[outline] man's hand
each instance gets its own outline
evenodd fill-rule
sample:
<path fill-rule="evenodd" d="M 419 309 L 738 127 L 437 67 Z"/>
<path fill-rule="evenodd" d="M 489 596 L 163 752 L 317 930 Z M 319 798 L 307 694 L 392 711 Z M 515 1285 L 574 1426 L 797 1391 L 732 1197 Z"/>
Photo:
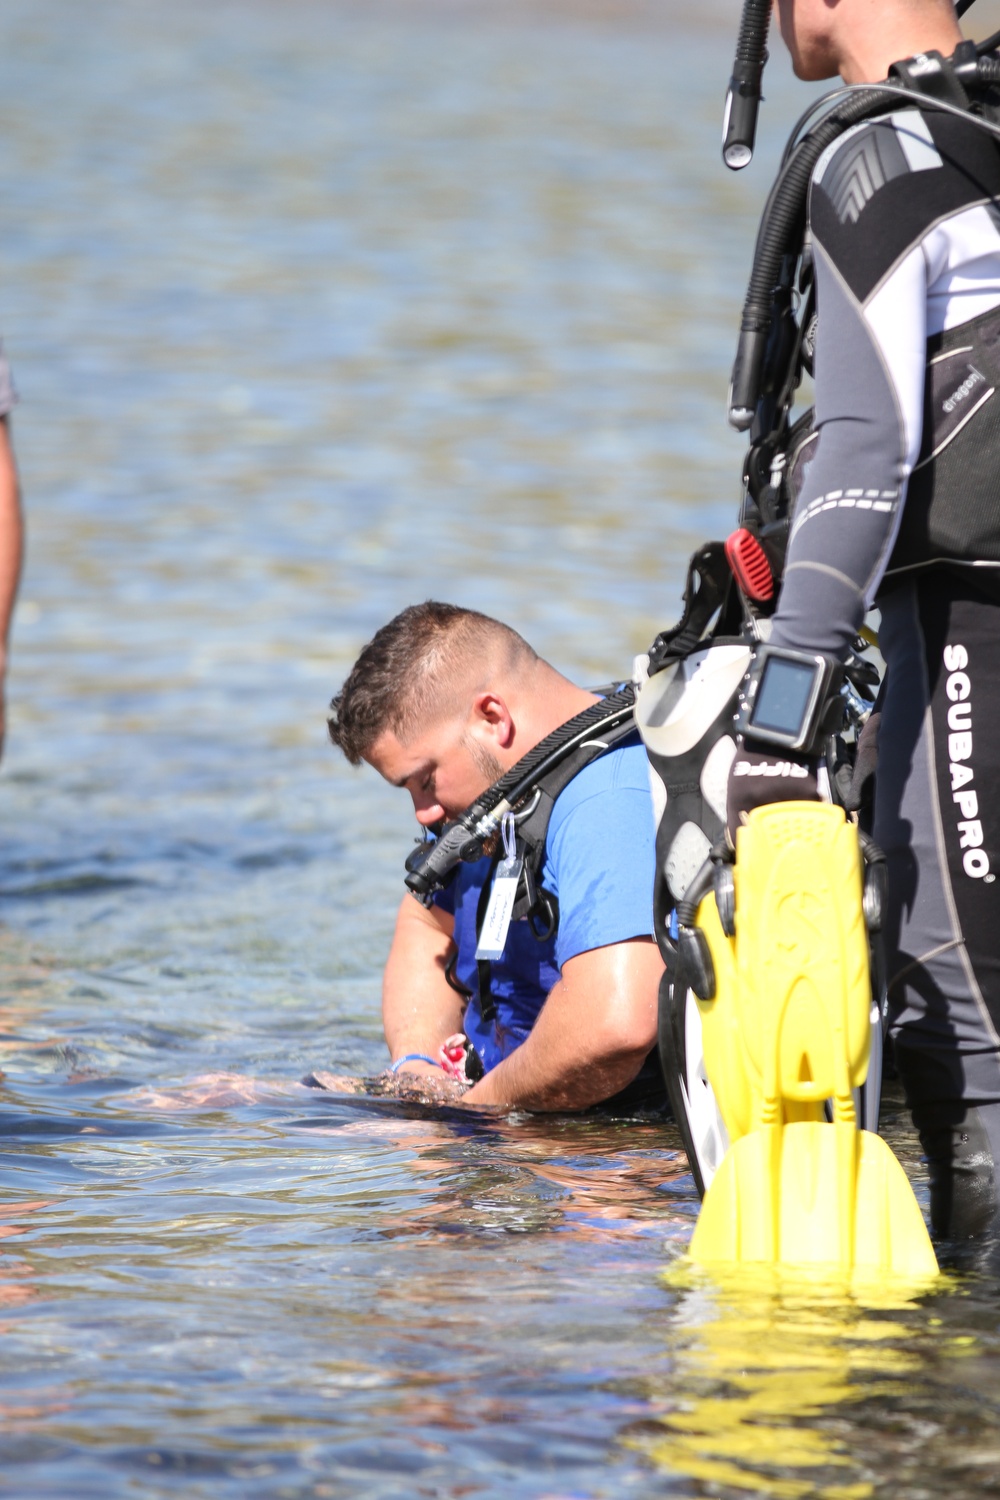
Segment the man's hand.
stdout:
<path fill-rule="evenodd" d="M 467 1091 L 468 1085 L 438 1069 L 428 1069 L 424 1072 L 411 1071 L 408 1065 L 394 1074 L 387 1073 L 380 1076 L 379 1087 L 392 1096 L 424 1103 L 458 1103 Z"/>
<path fill-rule="evenodd" d="M 549 994 L 529 1035 L 521 1046 L 463 1095 L 463 1104 L 517 1106 L 540 1111 L 576 1111 L 605 1100 L 624 1088 L 637 1074 L 656 1040 L 658 993 L 663 964 L 653 939 L 638 938 L 581 953 L 564 964 L 560 981 Z"/>
<path fill-rule="evenodd" d="M 729 776 L 727 795 L 727 832 L 730 843 L 735 847 L 736 832 L 753 808 L 767 804 L 784 801 L 808 801 L 819 800 L 816 775 L 816 762 L 777 748 L 757 749 L 747 746 L 740 738 Z"/>

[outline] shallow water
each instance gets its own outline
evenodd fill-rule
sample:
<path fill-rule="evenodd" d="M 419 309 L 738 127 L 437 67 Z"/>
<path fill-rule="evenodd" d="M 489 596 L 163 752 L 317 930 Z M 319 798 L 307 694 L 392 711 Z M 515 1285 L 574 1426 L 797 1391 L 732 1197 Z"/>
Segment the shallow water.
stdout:
<path fill-rule="evenodd" d="M 36 1496 L 730 1496 L 979 1496 L 996 1490 L 999 1287 L 969 1275 L 898 1306 L 765 1287 L 743 1301 L 675 1274 L 696 1213 L 692 1184 L 671 1128 L 581 1120 L 491 1119 L 300 1087 L 310 1069 L 372 1075 L 383 1065 L 377 991 L 411 825 L 399 795 L 336 761 L 324 744 L 324 705 L 368 634 L 404 603 L 435 594 L 501 613 L 582 682 L 620 670 L 676 612 L 686 553 L 732 521 L 742 445 L 724 426 L 724 392 L 757 206 L 801 88 L 773 69 L 760 166 L 734 179 L 717 166 L 718 113 L 730 47 L 729 7 L 631 4 L 380 5 L 7 0 L 0 51 L 0 161 L 8 220 L 0 249 L 0 319 L 23 398 L 14 425 L 30 517 L 30 557 L 17 619 L 0 856 L 0 1240 L 0 1490 Z M 923 1193 L 914 1145 L 891 1100 L 889 1132 Z"/>

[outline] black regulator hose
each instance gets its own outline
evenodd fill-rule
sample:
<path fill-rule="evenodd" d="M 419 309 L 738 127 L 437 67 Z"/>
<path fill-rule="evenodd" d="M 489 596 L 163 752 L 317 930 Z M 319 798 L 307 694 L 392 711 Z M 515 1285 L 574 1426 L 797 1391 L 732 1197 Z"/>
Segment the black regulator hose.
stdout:
<path fill-rule="evenodd" d="M 977 70 L 980 81 L 995 85 L 1000 83 L 1000 57 L 979 57 Z"/>
<path fill-rule="evenodd" d="M 631 681 L 617 692 L 602 698 L 551 732 L 456 818 L 444 826 L 436 840 L 421 842 L 406 860 L 405 886 L 422 900 L 444 886 L 460 862 L 478 859 L 500 826 L 503 813 L 518 806 L 534 788 L 536 783 L 577 747 L 593 740 L 595 749 L 602 748 L 599 737 L 633 721 L 636 691 Z"/>
<path fill-rule="evenodd" d="M 724 115 L 722 153 L 726 166 L 733 170 L 742 169 L 751 161 L 754 147 L 763 69 L 767 59 L 766 43 L 771 10 L 771 0 L 745 0 L 731 79 L 727 95 Z"/>
<path fill-rule="evenodd" d="M 959 106 L 953 98 L 937 96 L 889 82 L 846 89 L 830 112 L 797 142 L 795 138 L 812 111 L 823 107 L 823 99 L 811 105 L 795 129 L 780 172 L 767 201 L 759 229 L 729 392 L 729 423 L 740 431 L 751 427 L 762 391 L 764 366 L 773 319 L 775 290 L 780 287 L 783 262 L 801 245 L 809 183 L 820 156 L 845 130 L 864 120 L 892 110 L 904 102 L 959 115 L 997 137 L 1000 129 L 993 121 Z M 967 88 L 988 88 L 1000 85 L 1000 59 L 987 54 L 1000 39 L 999 33 L 982 44 L 962 43 L 951 60 L 939 60 L 939 72 L 950 68 L 956 83 Z"/>
<path fill-rule="evenodd" d="M 814 168 L 824 150 L 852 125 L 877 113 L 880 107 L 888 110 L 897 106 L 898 94 L 894 91 L 882 97 L 882 91 L 876 87 L 858 90 L 824 119 L 794 148 L 773 187 L 763 213 L 755 249 L 751 275 L 742 315 L 740 335 L 731 380 L 729 396 L 729 423 L 738 430 L 746 430 L 752 424 L 761 390 L 763 365 L 772 323 L 773 295 L 780 282 L 782 262 L 800 244 L 808 187 Z"/>

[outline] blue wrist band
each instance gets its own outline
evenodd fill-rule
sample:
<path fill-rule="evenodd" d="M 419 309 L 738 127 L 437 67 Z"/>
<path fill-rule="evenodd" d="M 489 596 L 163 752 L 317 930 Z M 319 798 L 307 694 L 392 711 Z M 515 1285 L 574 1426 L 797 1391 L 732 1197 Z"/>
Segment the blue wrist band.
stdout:
<path fill-rule="evenodd" d="M 408 1062 L 413 1061 L 423 1061 L 439 1068 L 441 1067 L 440 1061 L 425 1054 L 408 1054 L 398 1059 L 390 1065 L 389 1072 L 393 1075 L 397 1073 L 402 1066 Z"/>

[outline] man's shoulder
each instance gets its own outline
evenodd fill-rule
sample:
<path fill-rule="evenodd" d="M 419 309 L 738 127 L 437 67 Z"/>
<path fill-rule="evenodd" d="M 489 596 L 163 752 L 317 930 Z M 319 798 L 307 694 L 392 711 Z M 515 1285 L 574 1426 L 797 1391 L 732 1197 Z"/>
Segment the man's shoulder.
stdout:
<path fill-rule="evenodd" d="M 852 127 L 827 148 L 814 169 L 810 198 L 810 221 L 815 238 L 840 267 L 854 294 L 864 300 L 892 266 L 936 224 L 968 208 L 1000 197 L 1000 155 L 993 140 L 969 119 L 911 107 Z"/>
<path fill-rule="evenodd" d="M 954 116 L 913 106 L 855 125 L 844 132 L 821 154 L 813 171 L 813 191 L 823 193 L 842 222 L 857 222 L 878 194 L 897 184 L 892 192 L 935 197 L 935 188 L 945 179 L 958 175 L 965 179 L 965 192 L 970 195 L 991 194 L 1000 182 L 1000 163 L 993 138 L 976 124 L 972 116 Z"/>
<path fill-rule="evenodd" d="M 555 803 L 548 829 L 544 883 L 558 897 L 560 916 L 555 950 L 559 966 L 581 952 L 652 934 L 652 892 L 655 863 L 653 806 L 645 751 L 637 736 L 595 759 L 568 784 Z"/>
<path fill-rule="evenodd" d="M 570 823 L 589 806 L 604 815 L 610 807 L 617 808 L 623 818 L 645 815 L 650 797 L 648 763 L 644 747 L 637 735 L 592 760 L 573 778 L 556 799 L 549 824 L 550 843 L 564 826 Z"/>

